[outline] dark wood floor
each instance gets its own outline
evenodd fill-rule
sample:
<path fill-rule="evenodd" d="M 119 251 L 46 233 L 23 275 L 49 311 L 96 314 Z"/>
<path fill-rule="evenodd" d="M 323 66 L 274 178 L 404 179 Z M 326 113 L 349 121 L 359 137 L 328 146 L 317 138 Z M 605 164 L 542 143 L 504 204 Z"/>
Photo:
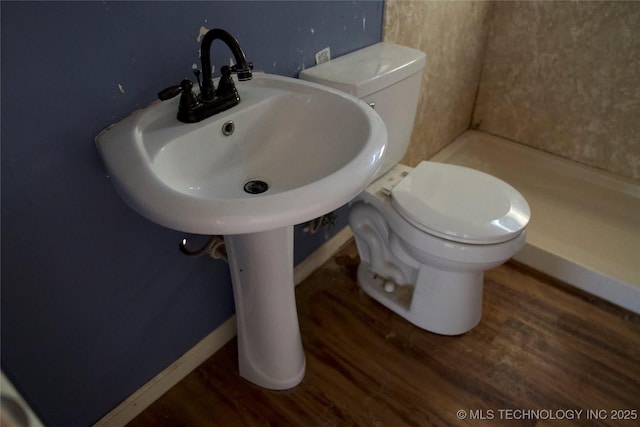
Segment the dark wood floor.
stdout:
<path fill-rule="evenodd" d="M 513 263 L 491 270 L 485 274 L 484 309 L 482 322 L 469 333 L 454 338 L 431 334 L 411 325 L 364 294 L 356 284 L 357 255 L 353 243 L 296 288 L 298 311 L 307 361 L 306 376 L 300 385 L 288 391 L 268 391 L 252 385 L 238 376 L 236 344 L 233 340 L 131 422 L 130 427 L 155 426 L 353 426 L 506 425 L 510 426 L 557 425 L 640 425 L 640 318 Z"/>

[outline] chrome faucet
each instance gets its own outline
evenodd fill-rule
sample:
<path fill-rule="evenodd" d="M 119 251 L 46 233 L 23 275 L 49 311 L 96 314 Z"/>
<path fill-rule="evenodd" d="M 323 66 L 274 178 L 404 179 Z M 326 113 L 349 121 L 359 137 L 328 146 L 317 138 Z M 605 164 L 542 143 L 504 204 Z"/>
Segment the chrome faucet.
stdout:
<path fill-rule="evenodd" d="M 236 39 L 223 29 L 212 29 L 206 33 L 201 43 L 200 53 L 202 66 L 202 82 L 200 95 L 196 96 L 193 91 L 193 83 L 187 79 L 183 80 L 179 86 L 172 86 L 160 92 L 157 96 L 163 101 L 174 97 L 181 93 L 181 97 L 177 117 L 179 121 L 187 123 L 195 123 L 228 109 L 240 103 L 240 97 L 231 76 L 232 71 L 236 73 L 239 81 L 251 80 L 253 65 L 247 61 L 245 55 Z M 232 67 L 222 66 L 217 91 L 214 87 L 210 54 L 212 42 L 217 39 L 223 41 L 229 48 L 234 56 L 236 64 Z"/>

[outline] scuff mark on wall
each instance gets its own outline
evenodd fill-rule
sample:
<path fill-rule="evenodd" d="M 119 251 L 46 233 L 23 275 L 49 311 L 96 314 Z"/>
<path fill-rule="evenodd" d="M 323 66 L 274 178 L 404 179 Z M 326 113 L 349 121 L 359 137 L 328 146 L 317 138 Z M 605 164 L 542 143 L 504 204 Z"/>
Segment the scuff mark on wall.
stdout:
<path fill-rule="evenodd" d="M 196 40 L 199 43 L 201 43 L 202 39 L 207 32 L 210 30 L 203 26 L 201 26 L 199 30 L 199 32 L 198 36 Z M 206 20 L 205 21 L 206 23 Z"/>
<path fill-rule="evenodd" d="M 121 86 L 123 85 L 119 83 L 118 86 L 118 88 L 121 94 L 124 94 L 125 92 L 125 90 L 123 86 Z"/>

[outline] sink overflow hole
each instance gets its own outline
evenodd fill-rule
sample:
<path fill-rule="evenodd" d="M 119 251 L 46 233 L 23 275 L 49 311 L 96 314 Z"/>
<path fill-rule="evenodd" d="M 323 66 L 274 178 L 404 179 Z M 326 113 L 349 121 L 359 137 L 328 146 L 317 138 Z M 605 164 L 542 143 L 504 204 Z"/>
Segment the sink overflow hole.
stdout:
<path fill-rule="evenodd" d="M 233 121 L 228 121 L 224 123 L 222 127 L 222 131 L 223 135 L 228 136 L 232 135 L 233 134 L 235 129 L 235 125 Z"/>
<path fill-rule="evenodd" d="M 244 191 L 250 194 L 260 194 L 266 192 L 269 188 L 268 184 L 266 182 L 259 180 L 250 180 L 244 184 Z"/>

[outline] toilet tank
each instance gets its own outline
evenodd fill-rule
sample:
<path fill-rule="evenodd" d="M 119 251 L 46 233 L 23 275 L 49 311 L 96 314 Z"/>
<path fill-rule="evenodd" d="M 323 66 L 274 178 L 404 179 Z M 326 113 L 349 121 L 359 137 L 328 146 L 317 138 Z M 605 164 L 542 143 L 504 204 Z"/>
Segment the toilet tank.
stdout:
<path fill-rule="evenodd" d="M 301 79 L 325 85 L 341 90 L 361 99 L 371 105 L 382 118 L 388 130 L 388 144 L 384 162 L 376 178 L 382 175 L 402 159 L 408 148 L 415 119 L 419 97 L 423 70 L 426 63 L 426 53 L 407 47 L 383 42 L 361 49 L 325 63 L 304 70 L 298 75 Z"/>

